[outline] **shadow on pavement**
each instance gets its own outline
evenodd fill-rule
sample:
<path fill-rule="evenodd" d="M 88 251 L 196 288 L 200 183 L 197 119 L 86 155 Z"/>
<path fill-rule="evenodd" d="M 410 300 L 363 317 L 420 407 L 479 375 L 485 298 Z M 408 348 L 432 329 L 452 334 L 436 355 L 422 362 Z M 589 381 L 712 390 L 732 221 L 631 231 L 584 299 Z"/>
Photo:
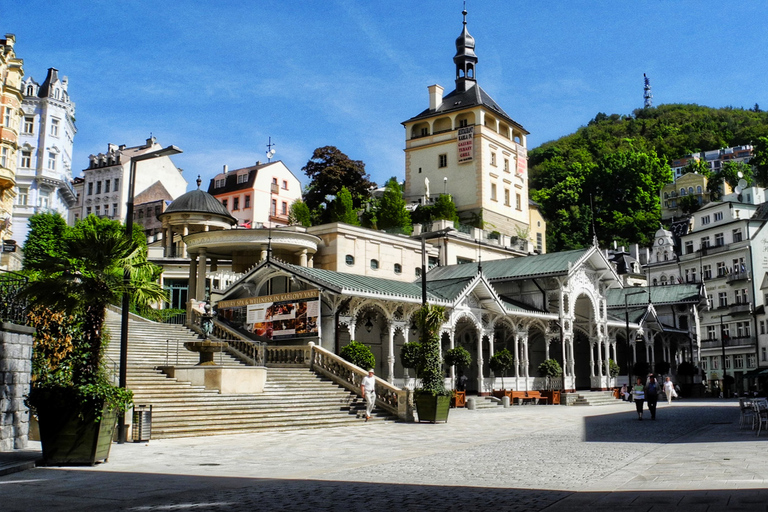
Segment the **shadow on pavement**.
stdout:
<path fill-rule="evenodd" d="M 80 511 L 101 510 L 142 511 L 337 511 L 393 512 L 398 511 L 587 511 L 645 511 L 656 510 L 671 511 L 728 510 L 765 512 L 768 501 L 768 489 L 707 491 L 699 490 L 639 492 L 582 492 L 530 489 L 504 488 L 501 481 L 490 487 L 463 487 L 459 485 L 413 485 L 334 481 L 263 479 L 85 471 L 40 468 L 0 479 L 3 512 L 18 512 L 32 510 Z"/>
<path fill-rule="evenodd" d="M 685 403 L 675 402 L 671 405 L 659 403 L 655 420 L 651 420 L 650 413 L 644 406 L 643 421 L 639 421 L 634 403 L 627 403 L 625 412 L 593 416 L 584 418 L 584 440 L 590 442 L 651 443 L 696 443 L 768 440 L 768 435 L 757 436 L 747 427 L 740 429 L 740 411 L 737 402 L 725 404 L 721 402 L 713 402 L 711 407 L 702 407 L 702 402 L 695 402 L 696 407 L 687 407 Z M 725 430 L 728 435 L 722 435 Z"/>

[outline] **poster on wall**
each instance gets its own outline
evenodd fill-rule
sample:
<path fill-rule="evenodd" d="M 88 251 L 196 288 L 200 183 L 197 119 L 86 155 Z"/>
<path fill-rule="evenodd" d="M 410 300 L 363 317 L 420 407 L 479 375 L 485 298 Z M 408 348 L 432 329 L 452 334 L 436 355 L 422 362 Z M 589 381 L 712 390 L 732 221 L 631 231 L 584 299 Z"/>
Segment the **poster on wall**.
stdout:
<path fill-rule="evenodd" d="M 460 127 L 458 133 L 458 162 L 461 163 L 473 160 L 474 126 Z"/>
<path fill-rule="evenodd" d="M 280 340 L 320 336 L 320 299 L 318 289 L 299 292 L 295 292 L 227 301 L 221 301 L 218 305 L 219 309 L 242 307 L 246 307 L 245 322 L 245 328 L 260 338 L 268 340 Z"/>
<path fill-rule="evenodd" d="M 521 176 L 525 175 L 527 168 L 527 150 L 523 146 L 519 145 L 517 147 L 517 165 L 516 174 Z"/>

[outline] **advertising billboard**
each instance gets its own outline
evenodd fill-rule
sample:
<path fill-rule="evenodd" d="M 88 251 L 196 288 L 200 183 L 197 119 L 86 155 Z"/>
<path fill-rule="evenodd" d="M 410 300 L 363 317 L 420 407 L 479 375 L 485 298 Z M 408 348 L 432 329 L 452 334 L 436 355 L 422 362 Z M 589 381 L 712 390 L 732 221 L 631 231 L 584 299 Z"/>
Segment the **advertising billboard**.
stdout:
<path fill-rule="evenodd" d="M 223 301 L 219 302 L 218 309 L 222 310 L 236 308 L 245 308 L 244 328 L 253 333 L 260 339 L 267 340 L 280 340 L 320 336 L 320 298 L 318 289 L 305 291 L 285 293 L 273 295 Z"/>

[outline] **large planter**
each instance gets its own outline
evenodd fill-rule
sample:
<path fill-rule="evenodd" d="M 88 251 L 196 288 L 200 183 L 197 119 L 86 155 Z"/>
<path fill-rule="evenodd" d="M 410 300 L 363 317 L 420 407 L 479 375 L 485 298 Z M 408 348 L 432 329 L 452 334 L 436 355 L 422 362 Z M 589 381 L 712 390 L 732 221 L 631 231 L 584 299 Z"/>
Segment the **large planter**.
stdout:
<path fill-rule="evenodd" d="M 102 408 L 100 421 L 95 421 L 95 410 L 79 410 L 75 408 L 67 408 L 57 407 L 52 405 L 47 407 L 38 407 L 38 417 L 44 465 L 93 465 L 101 461 L 106 462 L 108 459 L 117 419 L 116 411 L 105 406 Z"/>
<path fill-rule="evenodd" d="M 416 406 L 419 422 L 426 421 L 434 423 L 438 421 L 442 421 L 447 422 L 448 415 L 450 408 L 451 397 L 442 395 L 434 396 L 430 393 L 416 393 L 414 399 Z"/>

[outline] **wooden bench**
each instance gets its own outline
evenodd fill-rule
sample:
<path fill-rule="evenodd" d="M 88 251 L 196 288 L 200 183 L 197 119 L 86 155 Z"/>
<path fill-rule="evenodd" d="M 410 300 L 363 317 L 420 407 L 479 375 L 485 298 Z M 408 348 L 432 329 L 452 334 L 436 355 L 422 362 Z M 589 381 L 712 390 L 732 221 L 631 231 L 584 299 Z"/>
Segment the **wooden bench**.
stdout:
<path fill-rule="evenodd" d="M 539 391 L 509 391 L 507 396 L 511 397 L 510 398 L 510 403 L 514 403 L 517 399 L 517 403 L 521 405 L 527 402 L 537 404 L 541 401 L 546 403 L 549 399 L 545 396 L 542 396 Z"/>

